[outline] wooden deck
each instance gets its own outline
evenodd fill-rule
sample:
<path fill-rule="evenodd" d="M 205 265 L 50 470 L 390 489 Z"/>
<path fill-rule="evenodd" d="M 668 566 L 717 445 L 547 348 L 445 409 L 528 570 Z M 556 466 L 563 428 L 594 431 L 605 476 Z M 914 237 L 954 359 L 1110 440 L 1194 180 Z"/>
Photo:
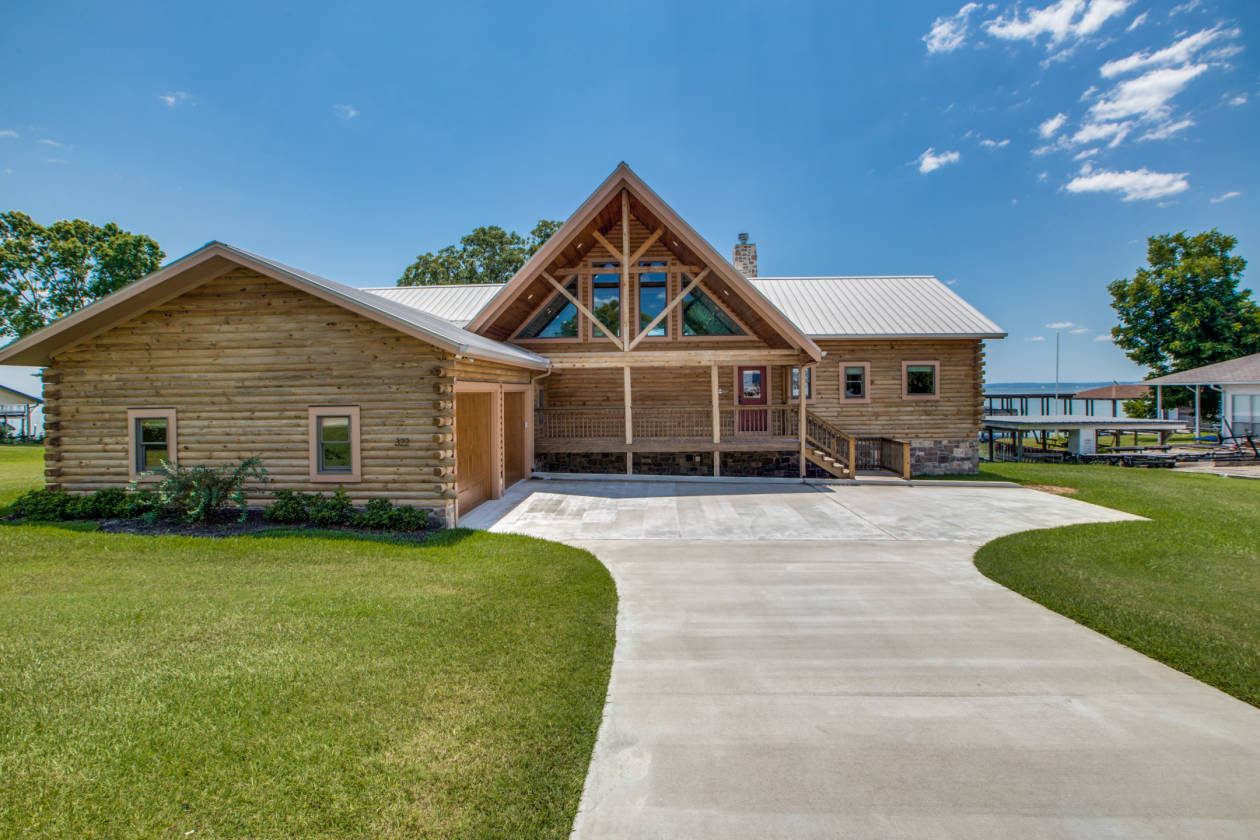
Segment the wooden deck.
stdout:
<path fill-rule="evenodd" d="M 623 438 L 610 437 L 536 440 L 534 446 L 535 453 L 564 452 L 584 453 L 595 452 L 696 452 L 701 451 L 740 452 L 795 451 L 800 448 L 800 440 L 796 437 L 770 436 L 743 436 L 715 443 L 711 438 L 696 437 L 678 438 L 645 438 L 627 444 Z"/>

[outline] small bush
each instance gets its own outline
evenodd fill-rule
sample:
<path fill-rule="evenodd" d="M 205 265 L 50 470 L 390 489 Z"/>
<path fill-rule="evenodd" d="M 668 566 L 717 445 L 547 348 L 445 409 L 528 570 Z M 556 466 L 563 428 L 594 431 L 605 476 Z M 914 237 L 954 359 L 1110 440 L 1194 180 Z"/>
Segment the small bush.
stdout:
<path fill-rule="evenodd" d="M 286 489 L 280 489 L 273 492 L 274 501 L 263 510 L 263 518 L 269 522 L 280 524 L 290 524 L 303 523 L 309 521 L 309 511 L 311 502 L 317 497 L 313 494 L 308 494 Z"/>
<path fill-rule="evenodd" d="M 137 519 L 156 515 L 161 509 L 161 502 L 156 492 L 147 489 L 130 492 L 125 495 L 125 500 L 118 512 L 117 517 L 125 519 Z"/>
<path fill-rule="evenodd" d="M 315 495 L 310 501 L 308 507 L 308 513 L 309 521 L 313 524 L 326 526 L 343 525 L 349 524 L 354 520 L 355 512 L 350 500 L 344 489 L 339 486 L 332 496 Z"/>
<path fill-rule="evenodd" d="M 11 505 L 12 514 L 21 518 L 38 521 L 62 521 L 69 517 L 69 508 L 74 498 L 62 490 L 39 489 L 28 491 L 20 495 Z"/>
<path fill-rule="evenodd" d="M 389 499 L 381 497 L 370 499 L 363 513 L 355 517 L 354 524 L 360 527 L 379 530 L 412 531 L 425 529 L 428 521 L 428 511 L 417 509 L 409 505 L 394 507 Z"/>
<path fill-rule="evenodd" d="M 221 509 L 231 503 L 239 510 L 239 520 L 244 522 L 247 512 L 244 484 L 251 478 L 264 483 L 268 475 L 259 457 L 249 457 L 234 465 L 229 464 L 221 467 L 198 465 L 187 467 L 162 461 L 156 490 L 158 498 L 165 509 L 181 516 L 189 523 L 203 523 L 215 521 Z"/>
<path fill-rule="evenodd" d="M 91 501 L 84 505 L 87 509 L 87 516 L 75 518 L 98 518 L 103 519 L 124 518 L 129 501 L 129 495 L 123 488 L 105 488 L 97 491 L 88 497 L 80 497 Z"/>

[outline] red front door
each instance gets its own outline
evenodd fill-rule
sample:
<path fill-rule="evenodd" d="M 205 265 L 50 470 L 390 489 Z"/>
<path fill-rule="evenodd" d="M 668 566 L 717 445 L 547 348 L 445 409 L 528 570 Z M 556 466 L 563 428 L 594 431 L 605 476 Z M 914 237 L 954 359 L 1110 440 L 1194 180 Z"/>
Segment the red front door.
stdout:
<path fill-rule="evenodd" d="M 768 399 L 768 389 L 769 385 L 766 366 L 759 367 L 741 367 L 737 368 L 738 386 L 737 398 L 739 421 L 738 428 L 741 433 L 768 433 L 768 411 L 764 409 L 759 410 L 746 408 L 748 406 L 766 406 Z"/>

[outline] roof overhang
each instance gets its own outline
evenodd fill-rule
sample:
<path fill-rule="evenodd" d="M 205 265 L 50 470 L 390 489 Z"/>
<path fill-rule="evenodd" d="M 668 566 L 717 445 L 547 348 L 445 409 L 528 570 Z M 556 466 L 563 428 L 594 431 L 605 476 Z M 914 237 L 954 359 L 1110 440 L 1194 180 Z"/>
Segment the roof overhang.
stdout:
<path fill-rule="evenodd" d="M 816 344 L 793 323 L 647 185 L 626 163 L 622 162 L 525 264 L 467 326 L 469 330 L 479 332 L 501 315 L 523 289 L 554 261 L 570 240 L 584 229 L 604 207 L 624 189 L 644 204 L 671 232 L 677 236 L 715 273 L 746 300 L 787 341 L 815 360 L 822 359 L 822 353 Z"/>
<path fill-rule="evenodd" d="M 957 340 L 971 340 L 1004 339 L 1008 334 L 1004 332 L 995 333 L 883 333 L 859 334 L 855 333 L 841 334 L 810 334 L 810 338 L 816 341 L 821 340 Z"/>
<path fill-rule="evenodd" d="M 502 352 L 491 346 L 472 346 L 425 328 L 390 311 L 388 306 L 375 306 L 370 295 L 327 281 L 319 282 L 314 278 L 220 242 L 210 243 L 100 300 L 0 349 L 0 364 L 47 366 L 55 356 L 116 326 L 132 319 L 236 268 L 243 267 L 411 336 L 453 354 L 505 363 L 544 371 L 550 366 L 545 358 L 504 347 Z"/>

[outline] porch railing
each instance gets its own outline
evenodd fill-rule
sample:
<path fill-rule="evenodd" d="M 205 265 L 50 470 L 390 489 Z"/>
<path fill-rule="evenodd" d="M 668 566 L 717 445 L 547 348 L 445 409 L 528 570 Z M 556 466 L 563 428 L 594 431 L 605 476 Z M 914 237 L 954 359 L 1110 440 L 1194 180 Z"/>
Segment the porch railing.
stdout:
<path fill-rule="evenodd" d="M 624 408 L 613 408 L 591 407 L 587 408 L 544 408 L 536 410 L 536 439 L 542 441 L 624 438 L 625 432 Z"/>
<path fill-rule="evenodd" d="M 806 413 L 806 442 L 809 447 L 838 466 L 842 471 L 852 475 L 857 440 L 811 412 Z"/>
<path fill-rule="evenodd" d="M 634 406 L 632 410 L 633 439 L 697 438 L 712 439 L 712 409 L 677 407 L 642 407 Z"/>
<path fill-rule="evenodd" d="M 738 437 L 796 437 L 799 433 L 797 407 L 785 405 L 769 405 L 767 406 L 725 406 L 720 408 L 720 428 L 722 440 L 726 440 Z"/>

